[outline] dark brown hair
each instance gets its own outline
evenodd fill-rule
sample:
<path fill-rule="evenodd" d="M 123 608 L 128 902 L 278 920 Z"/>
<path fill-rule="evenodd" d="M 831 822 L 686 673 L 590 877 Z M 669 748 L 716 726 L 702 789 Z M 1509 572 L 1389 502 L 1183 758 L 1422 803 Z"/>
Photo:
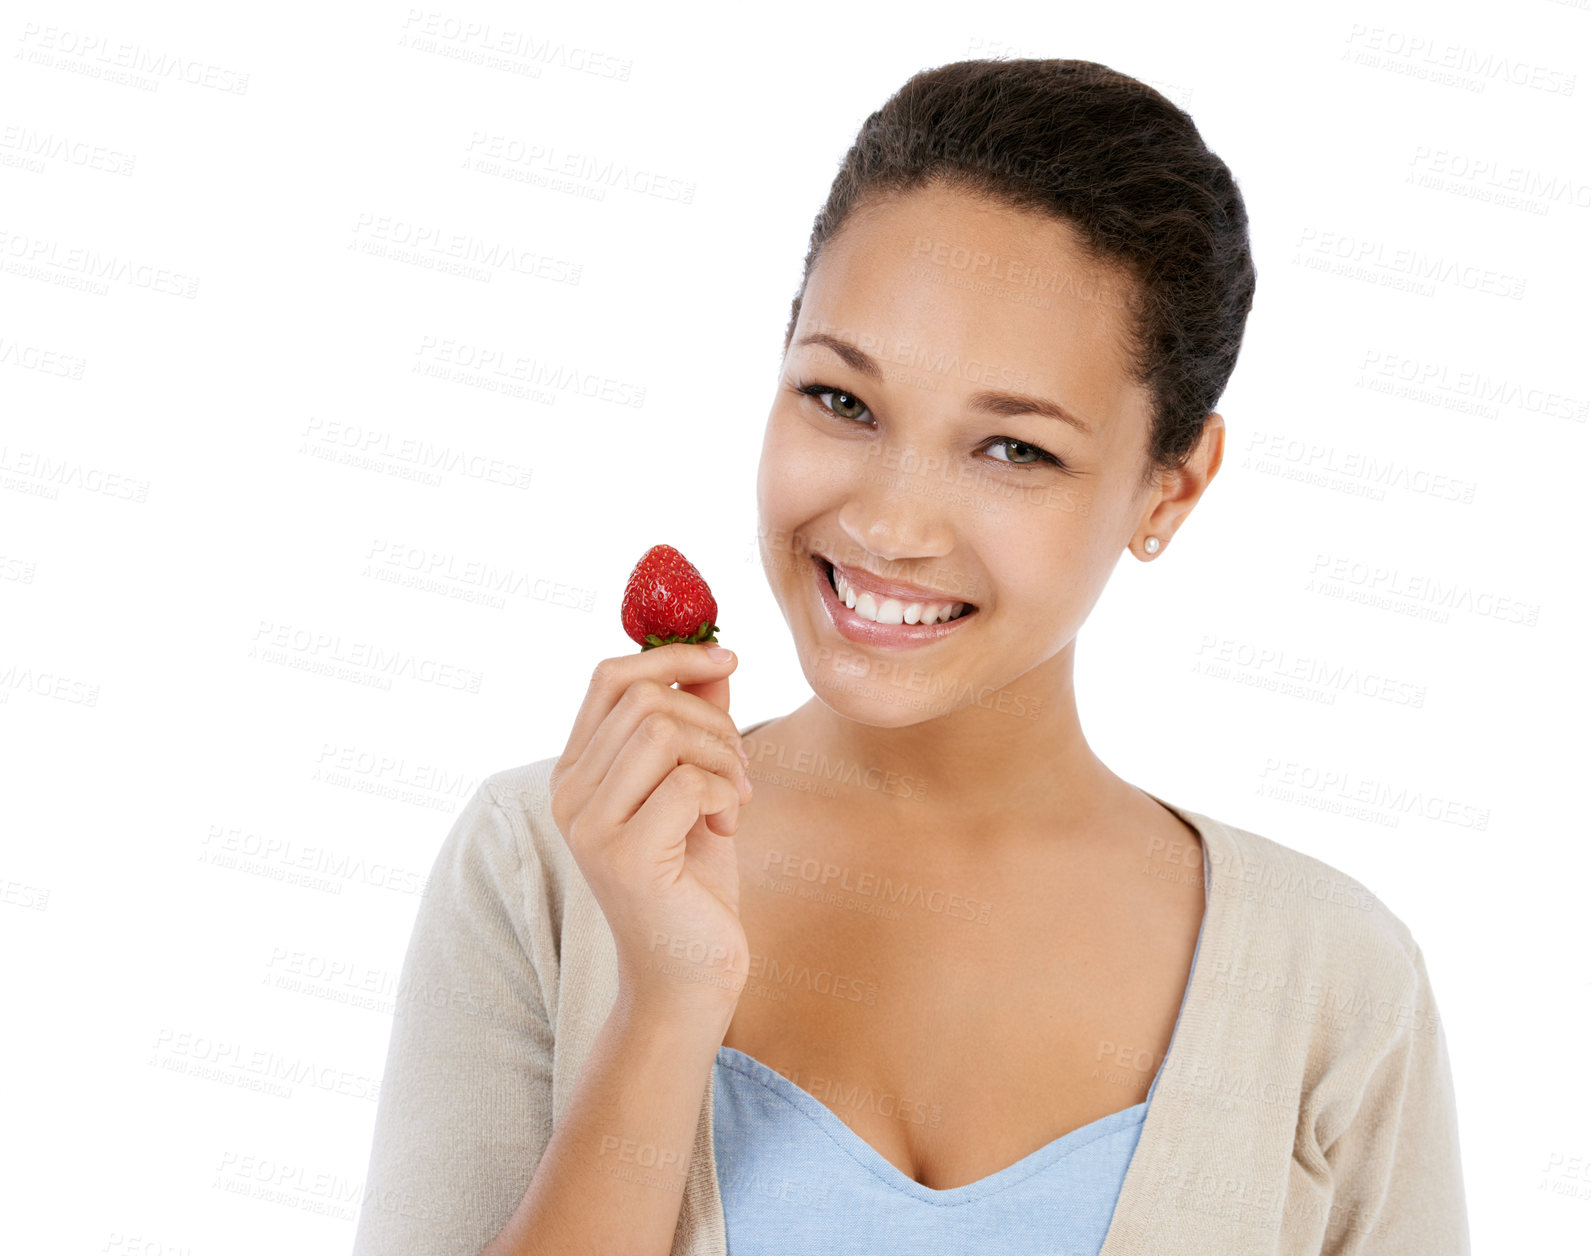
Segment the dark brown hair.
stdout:
<path fill-rule="evenodd" d="M 1256 286 L 1245 206 L 1229 168 L 1206 146 L 1189 115 L 1148 85 L 1095 62 L 1052 59 L 958 61 L 916 74 L 863 123 L 817 216 L 785 339 L 787 352 L 812 270 L 822 249 L 858 210 L 937 181 L 1014 208 L 1035 211 L 1068 223 L 1094 258 L 1127 278 L 1131 368 L 1154 402 L 1143 480 L 1152 485 L 1159 470 L 1181 465 L 1198 444 L 1205 417 L 1215 406 L 1235 365 Z"/>

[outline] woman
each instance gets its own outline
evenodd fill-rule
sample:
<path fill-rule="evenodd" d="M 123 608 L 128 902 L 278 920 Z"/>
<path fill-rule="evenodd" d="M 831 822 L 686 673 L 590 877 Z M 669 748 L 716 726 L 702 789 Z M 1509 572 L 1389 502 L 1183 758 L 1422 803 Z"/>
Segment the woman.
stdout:
<path fill-rule="evenodd" d="M 1245 208 L 1230 174 L 1181 111 L 1143 84 L 1090 62 L 965 61 L 918 74 L 865 123 L 815 223 L 757 479 L 761 555 L 815 697 L 790 714 L 741 729 L 729 718 L 728 652 L 678 642 L 601 663 L 562 755 L 489 777 L 445 840 L 405 961 L 356 1253 L 413 1253 L 943 1251 L 1019 1253 L 1467 1253 L 1468 1241 L 1450 1065 L 1421 951 L 1402 922 L 1355 880 L 1304 854 L 1163 800 L 1117 777 L 1089 750 L 1072 688 L 1075 638 L 1125 547 L 1143 562 L 1162 555 L 1221 465 L 1224 430 L 1214 407 L 1234 366 L 1254 288 Z"/>

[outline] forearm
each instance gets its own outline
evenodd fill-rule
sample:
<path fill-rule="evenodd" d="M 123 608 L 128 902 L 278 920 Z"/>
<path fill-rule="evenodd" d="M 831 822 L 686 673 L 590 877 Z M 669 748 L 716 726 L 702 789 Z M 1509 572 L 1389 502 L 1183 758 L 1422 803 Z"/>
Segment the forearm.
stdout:
<path fill-rule="evenodd" d="M 666 1256 L 672 1246 L 706 1084 L 732 1013 L 687 1022 L 642 1015 L 627 1008 L 622 998 L 598 1033 L 582 1073 L 514 1216 L 480 1256 L 536 1256 L 551 1252 L 598 1256 Z"/>

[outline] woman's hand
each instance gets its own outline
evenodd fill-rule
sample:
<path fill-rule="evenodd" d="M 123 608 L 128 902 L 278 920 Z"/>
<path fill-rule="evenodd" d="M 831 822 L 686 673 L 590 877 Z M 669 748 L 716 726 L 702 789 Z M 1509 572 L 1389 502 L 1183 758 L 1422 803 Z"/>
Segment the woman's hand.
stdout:
<path fill-rule="evenodd" d="M 606 917 L 616 944 L 621 1000 L 646 1016 L 730 1018 L 749 969 L 749 946 L 738 916 L 739 872 L 735 844 L 739 809 L 752 795 L 743 767 L 740 733 L 728 714 L 728 676 L 739 660 L 714 661 L 704 645 L 677 643 L 602 660 L 596 668 L 567 745 L 551 773 L 552 815 Z"/>

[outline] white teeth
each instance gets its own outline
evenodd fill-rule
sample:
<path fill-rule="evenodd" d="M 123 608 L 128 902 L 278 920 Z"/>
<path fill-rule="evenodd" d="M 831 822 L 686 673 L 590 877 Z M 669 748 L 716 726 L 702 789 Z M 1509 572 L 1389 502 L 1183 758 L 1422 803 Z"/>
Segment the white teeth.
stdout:
<path fill-rule="evenodd" d="M 833 571 L 834 583 L 842 601 L 861 618 L 887 625 L 910 624 L 933 624 L 947 621 L 961 614 L 967 604 L 961 602 L 940 604 L 919 602 L 907 603 L 895 598 L 878 598 L 870 592 L 858 592 L 837 569 Z"/>

